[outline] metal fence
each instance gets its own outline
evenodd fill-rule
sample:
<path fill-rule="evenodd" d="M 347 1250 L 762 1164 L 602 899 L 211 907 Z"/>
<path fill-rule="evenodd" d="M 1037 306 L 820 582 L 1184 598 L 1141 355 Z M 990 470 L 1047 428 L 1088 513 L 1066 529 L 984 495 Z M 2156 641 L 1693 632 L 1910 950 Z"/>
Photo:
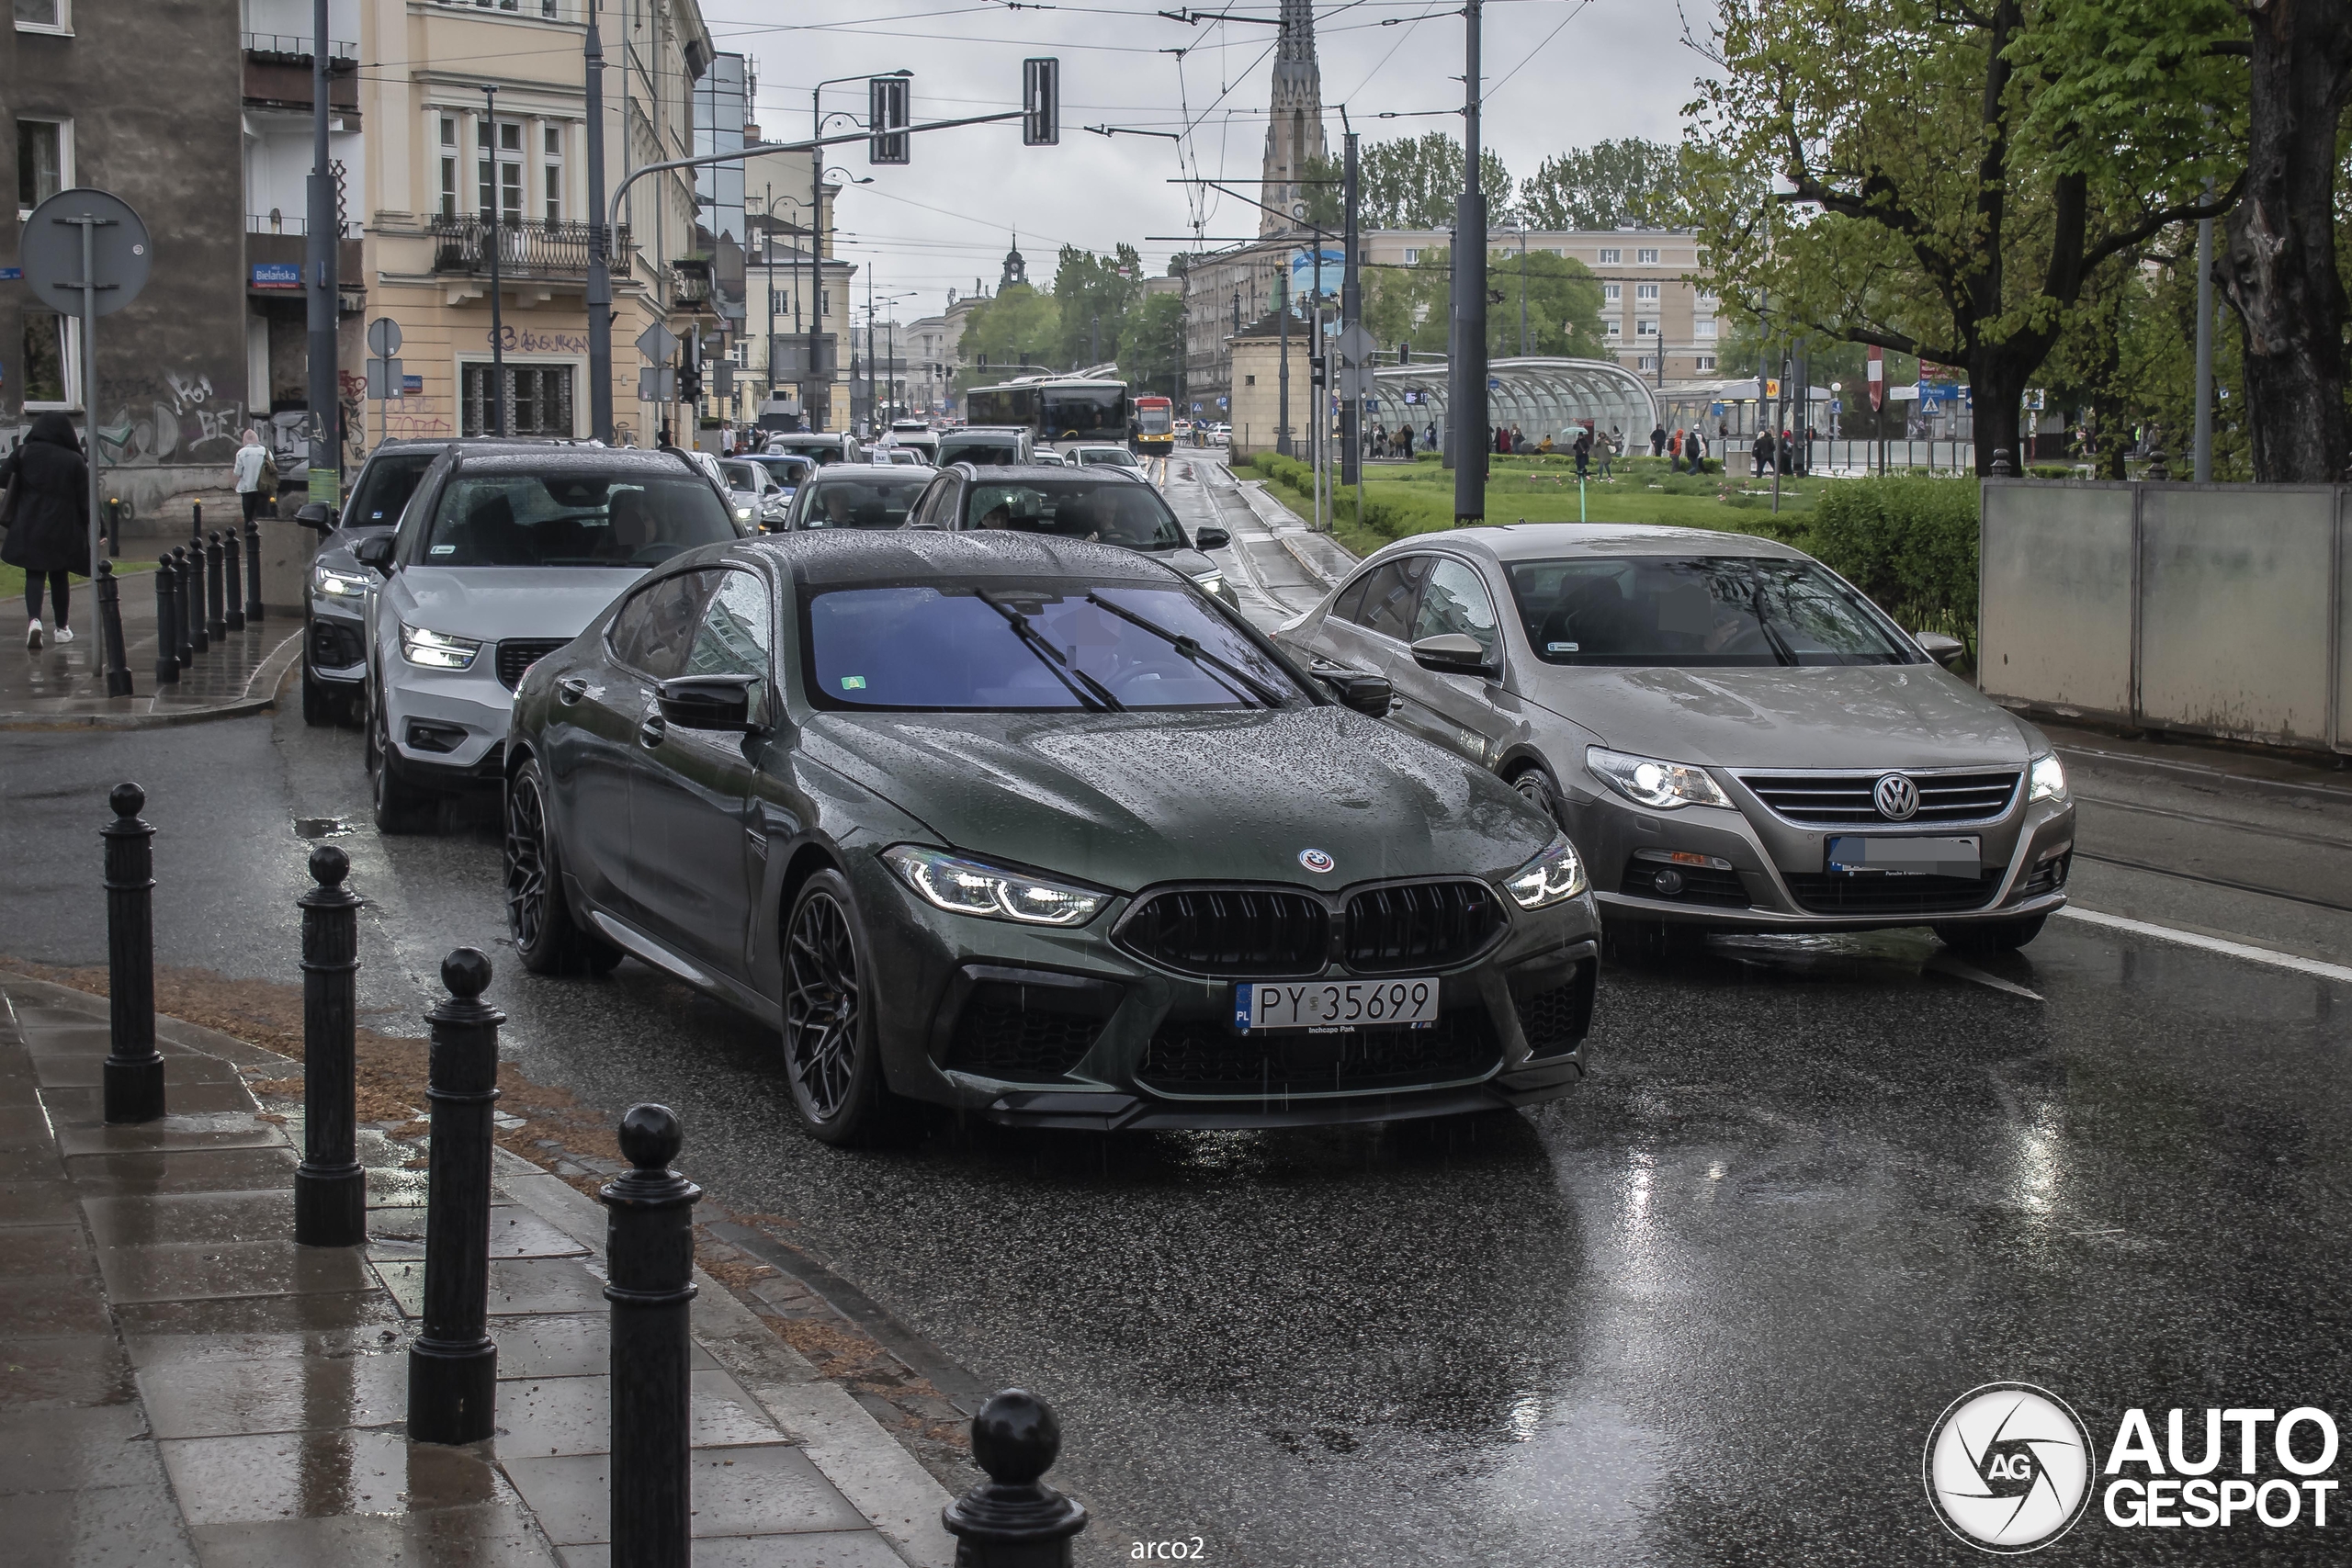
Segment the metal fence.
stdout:
<path fill-rule="evenodd" d="M 2307 749 L 2352 752 L 2352 487 L 1993 480 L 1983 485 L 1979 681 L 1988 694 L 2052 714 Z"/>

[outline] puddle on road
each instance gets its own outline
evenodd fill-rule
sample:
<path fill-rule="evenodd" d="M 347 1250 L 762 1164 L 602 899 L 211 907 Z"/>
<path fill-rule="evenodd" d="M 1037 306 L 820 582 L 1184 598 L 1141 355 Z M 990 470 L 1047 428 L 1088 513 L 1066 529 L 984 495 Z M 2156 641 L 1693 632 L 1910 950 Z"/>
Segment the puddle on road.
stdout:
<path fill-rule="evenodd" d="M 348 835 L 354 830 L 348 822 L 335 818 L 294 818 L 292 825 L 294 836 L 306 840 L 320 840 Z"/>

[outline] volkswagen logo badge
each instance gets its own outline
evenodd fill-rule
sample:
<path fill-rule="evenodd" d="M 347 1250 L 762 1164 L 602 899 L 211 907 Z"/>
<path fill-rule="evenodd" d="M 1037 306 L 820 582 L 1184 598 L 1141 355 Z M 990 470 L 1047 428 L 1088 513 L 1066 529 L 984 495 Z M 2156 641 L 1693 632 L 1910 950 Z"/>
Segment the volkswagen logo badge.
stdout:
<path fill-rule="evenodd" d="M 1920 796 L 1917 782 L 1905 774 L 1891 773 L 1878 779 L 1873 791 L 1874 803 L 1881 816 L 1891 821 L 1903 821 L 1911 818 L 1919 807 Z"/>
<path fill-rule="evenodd" d="M 2087 1431 L 2071 1407 L 2047 1390 L 2018 1382 L 1997 1382 L 1975 1388 L 1952 1403 L 1932 1427 L 1923 1458 L 1924 1479 L 1931 1506 L 1940 1520 L 1962 1540 L 1989 1553 L 2015 1555 L 2032 1552 L 2067 1532 L 2086 1512 L 2096 1474 L 2096 1459 Z"/>
<path fill-rule="evenodd" d="M 1302 851 L 1298 856 L 1299 863 L 1308 871 L 1318 874 L 1330 873 L 1336 864 L 1331 856 L 1318 849 L 1310 848 Z"/>

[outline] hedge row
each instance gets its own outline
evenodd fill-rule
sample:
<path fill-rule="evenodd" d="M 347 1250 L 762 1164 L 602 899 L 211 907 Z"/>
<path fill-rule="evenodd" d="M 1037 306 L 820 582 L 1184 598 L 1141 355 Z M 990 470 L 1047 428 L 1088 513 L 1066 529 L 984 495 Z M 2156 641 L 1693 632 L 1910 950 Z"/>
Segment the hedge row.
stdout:
<path fill-rule="evenodd" d="M 1842 480 L 1823 490 L 1810 513 L 1804 533 L 1795 543 L 1844 576 L 1909 629 L 1941 631 L 1960 637 L 1974 651 L 1979 564 L 1980 487 L 1974 479 L 1892 475 Z"/>
<path fill-rule="evenodd" d="M 1331 498 L 1335 523 L 1341 527 L 1356 526 L 1390 538 L 1450 527 L 1453 521 L 1450 499 L 1441 505 L 1412 493 L 1366 497 L 1361 519 L 1356 514 L 1356 492 L 1352 487 L 1336 487 Z M 1307 464 L 1263 451 L 1250 459 L 1250 468 L 1283 491 L 1304 510 L 1311 508 L 1314 492 L 1313 468 Z"/>

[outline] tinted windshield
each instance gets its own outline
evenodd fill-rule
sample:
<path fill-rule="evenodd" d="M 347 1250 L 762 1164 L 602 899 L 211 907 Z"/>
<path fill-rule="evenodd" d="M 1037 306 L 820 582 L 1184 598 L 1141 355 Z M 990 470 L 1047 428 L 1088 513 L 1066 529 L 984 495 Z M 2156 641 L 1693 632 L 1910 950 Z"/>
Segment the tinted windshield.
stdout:
<path fill-rule="evenodd" d="M 980 589 L 967 580 L 820 591 L 803 598 L 802 619 L 813 701 L 825 707 L 977 711 L 1143 708 L 1228 708 L 1282 706 L 1308 700 L 1272 659 L 1193 592 L 1180 587 L 1097 586 L 1082 582 L 1029 582 Z"/>
<path fill-rule="evenodd" d="M 910 473 L 907 477 L 881 476 L 850 478 L 833 475 L 811 483 L 800 502 L 799 528 L 895 528 L 903 525 L 910 510 L 929 482 L 928 471 Z"/>
<path fill-rule="evenodd" d="M 1085 476 L 1082 471 L 1067 479 L 1029 479 L 1004 481 L 984 479 L 968 487 L 962 525 L 967 528 L 997 528 L 1099 541 L 1141 550 L 1182 548 L 1188 543 L 1179 524 L 1156 491 L 1118 475 Z"/>
<path fill-rule="evenodd" d="M 1863 601 L 1813 562 L 1759 558 L 1640 557 L 1515 562 L 1507 570 L 1530 645 L 1540 659 L 1554 664 L 1673 667 L 1894 664 L 1917 660 Z"/>
<path fill-rule="evenodd" d="M 938 456 L 942 468 L 958 460 L 982 466 L 1002 466 L 1018 461 L 1018 438 L 1011 435 L 993 434 L 982 436 L 951 436 L 942 438 Z"/>
<path fill-rule="evenodd" d="M 1124 391 L 1117 388 L 1079 389 L 1048 388 L 1044 392 L 1043 432 L 1047 438 L 1065 440 L 1108 433 L 1125 434 L 1126 423 L 1126 401 Z"/>
<path fill-rule="evenodd" d="M 380 455 L 368 464 L 355 492 L 340 517 L 341 525 L 352 528 L 394 527 L 424 474 L 440 454 L 430 450 Z"/>
<path fill-rule="evenodd" d="M 1135 457 L 1127 449 L 1121 447 L 1092 447 L 1081 449 L 1073 455 L 1081 466 L 1107 466 L 1135 468 L 1138 466 Z"/>
<path fill-rule="evenodd" d="M 816 466 L 806 458 L 783 456 L 771 456 L 751 459 L 766 468 L 775 482 L 786 486 L 796 486 Z"/>
<path fill-rule="evenodd" d="M 652 566 L 682 550 L 738 536 L 717 494 L 698 476 L 461 473 L 444 488 L 418 564 L 452 567 L 548 566 Z"/>

